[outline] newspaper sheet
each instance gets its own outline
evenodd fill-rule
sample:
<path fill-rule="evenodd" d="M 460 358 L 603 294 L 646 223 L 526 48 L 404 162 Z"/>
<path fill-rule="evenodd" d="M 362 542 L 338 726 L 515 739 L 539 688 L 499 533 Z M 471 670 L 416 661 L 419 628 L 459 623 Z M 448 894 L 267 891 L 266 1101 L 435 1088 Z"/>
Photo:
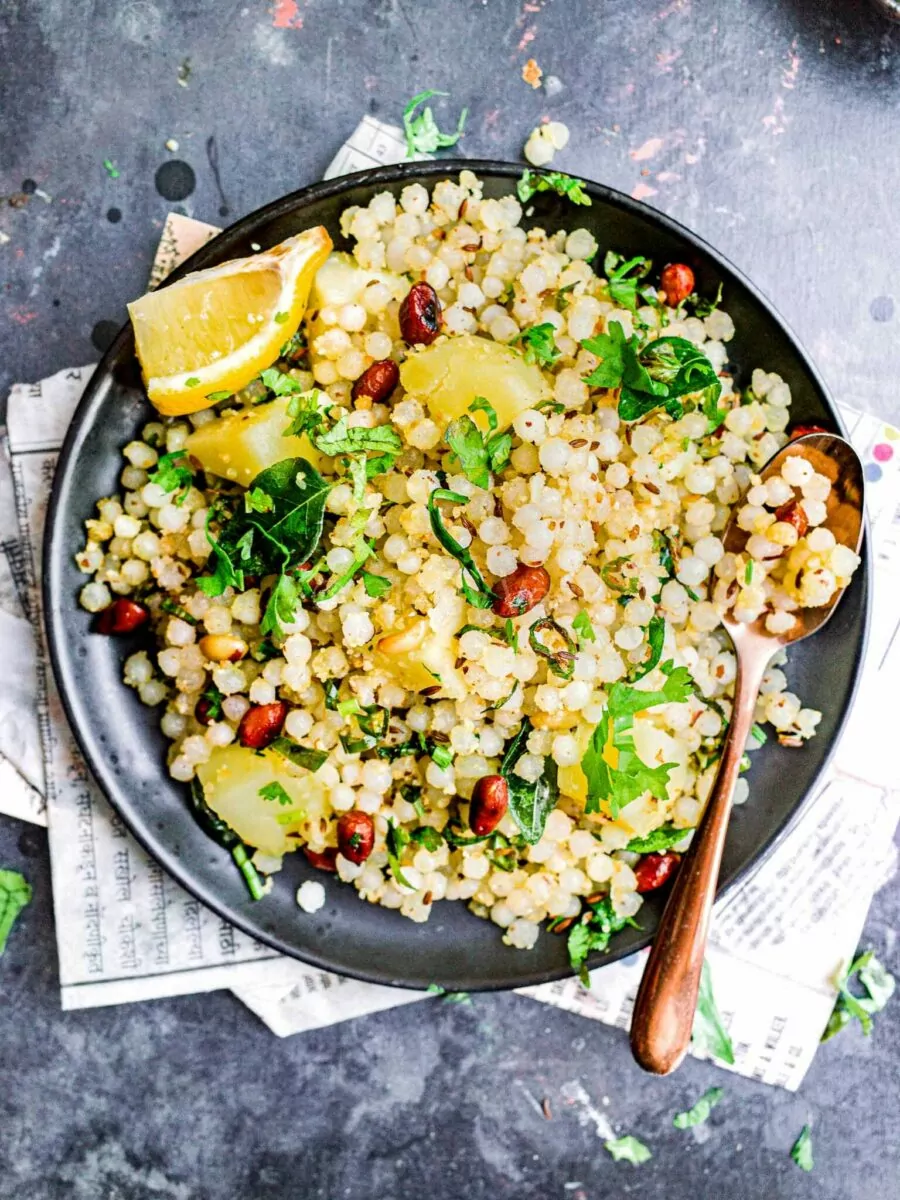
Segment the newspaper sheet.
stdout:
<path fill-rule="evenodd" d="M 0 650 L 17 655 L 16 696 L 0 700 L 0 811 L 40 822 L 46 820 L 41 793 L 46 794 L 64 1006 L 74 1008 L 229 987 L 281 1037 L 423 998 L 421 994 L 359 983 L 285 959 L 233 929 L 180 889 L 135 844 L 88 777 L 61 711 L 41 640 L 27 637 L 39 613 L 39 551 L 45 506 L 59 445 L 92 367 L 67 370 L 37 384 L 16 386 L 10 398 L 8 450 L 12 461 L 16 495 L 0 465 Z M 886 691 L 900 666 L 900 638 L 890 599 L 900 581 L 900 473 L 897 456 L 885 462 L 884 445 L 900 449 L 900 432 L 847 409 L 854 442 L 867 462 L 881 461 L 880 478 L 869 482 L 876 562 L 874 631 L 860 700 L 832 768 L 802 820 L 767 863 L 718 907 L 710 956 L 718 998 L 736 1048 L 735 1071 L 795 1089 L 809 1065 L 836 994 L 830 977 L 856 946 L 875 883 L 886 874 L 900 801 L 888 752 Z M 594 973 L 590 993 L 574 980 L 522 991 L 536 999 L 626 1028 L 644 957 L 639 955 Z M 326 177 L 404 158 L 401 131 L 366 117 L 332 163 Z M 168 220 L 152 275 L 154 283 L 216 232 L 214 228 L 174 214 Z M 34 751 L 40 730 L 43 759 Z"/>

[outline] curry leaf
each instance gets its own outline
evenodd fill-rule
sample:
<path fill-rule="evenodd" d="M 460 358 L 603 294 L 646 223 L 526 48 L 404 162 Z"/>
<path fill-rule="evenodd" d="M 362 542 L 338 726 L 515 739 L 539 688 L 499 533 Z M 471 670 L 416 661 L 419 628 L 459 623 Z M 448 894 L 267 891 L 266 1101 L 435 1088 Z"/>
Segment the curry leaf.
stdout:
<path fill-rule="evenodd" d="M 517 184 L 518 199 L 524 204 L 536 193 L 552 191 L 576 205 L 591 206 L 591 199 L 584 190 L 584 181 L 560 172 L 550 172 L 539 174 L 526 168 Z"/>
<path fill-rule="evenodd" d="M 678 828 L 671 824 L 664 825 L 644 836 L 632 838 L 625 847 L 626 851 L 636 853 L 654 853 L 667 850 L 683 841 L 692 830 L 685 828 Z"/>
<path fill-rule="evenodd" d="M 432 531 L 442 547 L 458 561 L 463 569 L 462 582 L 463 591 L 469 603 L 478 608 L 490 608 L 494 602 L 494 595 L 487 586 L 470 552 L 456 541 L 444 525 L 438 505 L 442 501 L 447 501 L 464 506 L 468 501 L 467 496 L 442 488 L 432 490 L 427 503 Z M 467 574 L 475 587 L 466 580 Z"/>
<path fill-rule="evenodd" d="M 271 744 L 271 748 L 294 764 L 314 772 L 318 770 L 327 760 L 329 752 L 300 745 L 287 736 L 278 736 Z"/>
<path fill-rule="evenodd" d="M 647 640 L 650 653 L 646 660 L 632 669 L 630 676 L 631 682 L 636 682 L 651 672 L 660 662 L 664 646 L 665 636 L 665 618 L 655 614 L 650 620 L 647 629 Z"/>

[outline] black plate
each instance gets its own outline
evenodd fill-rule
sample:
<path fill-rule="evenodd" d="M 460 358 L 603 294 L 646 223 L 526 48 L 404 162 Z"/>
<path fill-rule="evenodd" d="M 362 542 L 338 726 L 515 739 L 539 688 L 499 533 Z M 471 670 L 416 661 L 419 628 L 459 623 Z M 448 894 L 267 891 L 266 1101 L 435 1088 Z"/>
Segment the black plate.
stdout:
<path fill-rule="evenodd" d="M 147 709 L 121 681 L 122 661 L 136 646 L 90 633 L 89 616 L 76 603 L 83 581 L 72 557 L 84 542 L 83 520 L 93 515 L 96 498 L 117 492 L 122 448 L 152 414 L 139 379 L 131 327 L 126 326 L 108 350 L 87 387 L 62 451 L 50 504 L 44 556 L 44 602 L 53 666 L 70 722 L 96 780 L 136 837 L 177 880 L 213 909 L 258 939 L 316 966 L 376 982 L 416 988 L 436 982 L 454 990 L 509 988 L 555 980 L 571 974 L 563 938 L 543 934 L 529 953 L 504 947 L 499 928 L 470 914 L 462 903 L 438 903 L 428 924 L 418 926 L 392 911 L 360 901 L 354 889 L 309 867 L 301 854 L 289 856 L 270 896 L 253 904 L 231 860 L 200 831 L 186 808 L 184 787 L 170 779 L 165 768 L 166 742 L 158 729 L 158 710 Z M 792 388 L 794 419 L 841 425 L 818 373 L 770 304 L 720 255 L 675 222 L 609 188 L 587 184 L 593 207 L 575 207 L 550 193 L 536 196 L 530 225 L 591 229 L 602 247 L 651 257 L 658 265 L 681 260 L 694 267 L 699 292 L 712 298 L 720 282 L 737 332 L 730 349 L 742 385 L 756 366 L 779 372 Z M 853 698 L 866 632 L 869 571 L 865 562 L 832 621 L 819 636 L 792 652 L 789 683 L 807 704 L 824 711 L 817 738 L 802 749 L 785 749 L 772 742 L 753 758 L 750 802 L 735 812 L 722 865 L 722 890 L 735 884 L 786 834 L 827 761 Z M 315 185 L 276 202 L 245 218 L 198 251 L 173 277 L 275 244 L 312 225 L 325 224 L 340 249 L 339 214 L 348 205 L 364 205 L 379 190 L 398 192 L 410 182 L 430 183 L 468 167 L 478 173 L 490 197 L 512 190 L 522 168 L 507 163 L 445 161 L 432 164 L 405 164 Z M 641 929 L 628 929 L 615 938 L 607 962 L 631 953 L 652 940 L 663 897 L 650 896 L 641 911 Z M 296 887 L 310 877 L 325 882 L 328 904 L 312 917 L 295 904 Z"/>

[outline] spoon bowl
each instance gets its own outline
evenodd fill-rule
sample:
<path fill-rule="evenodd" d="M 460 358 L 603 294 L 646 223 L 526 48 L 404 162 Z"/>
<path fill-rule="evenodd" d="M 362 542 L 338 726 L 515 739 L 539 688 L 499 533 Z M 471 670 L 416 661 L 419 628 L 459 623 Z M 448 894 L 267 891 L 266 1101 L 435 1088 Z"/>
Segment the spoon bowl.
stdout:
<path fill-rule="evenodd" d="M 733 711 L 723 744 L 719 768 L 700 824 L 678 871 L 654 940 L 635 1002 L 631 1028 L 631 1044 L 634 1057 L 643 1068 L 655 1074 L 669 1074 L 684 1058 L 690 1041 L 712 911 L 736 783 L 763 676 L 775 652 L 816 632 L 830 619 L 845 589 L 838 589 L 822 607 L 795 609 L 793 625 L 784 632 L 773 633 L 766 627 L 766 610 L 749 622 L 741 622 L 730 608 L 722 621 L 732 640 L 737 661 Z M 780 473 L 787 458 L 801 457 L 832 483 L 823 524 L 838 542 L 858 554 L 864 529 L 864 487 L 862 466 L 853 448 L 842 437 L 822 431 L 796 438 L 776 453 L 759 473 L 763 482 Z M 750 534 L 739 527 L 735 511 L 722 538 L 727 554 L 744 553 Z"/>

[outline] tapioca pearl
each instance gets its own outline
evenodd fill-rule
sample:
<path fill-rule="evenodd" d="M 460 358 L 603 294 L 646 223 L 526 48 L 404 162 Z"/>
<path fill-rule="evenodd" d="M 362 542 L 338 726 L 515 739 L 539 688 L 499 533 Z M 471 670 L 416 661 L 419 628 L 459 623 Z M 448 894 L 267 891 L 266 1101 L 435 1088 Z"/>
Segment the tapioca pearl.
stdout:
<path fill-rule="evenodd" d="M 456 788 L 454 767 L 441 768 L 433 761 L 428 764 L 426 771 L 426 782 L 432 787 L 449 795 L 454 795 Z"/>
<path fill-rule="evenodd" d="M 643 630 L 632 626 L 622 626 L 614 635 L 613 639 L 616 645 L 621 649 L 628 651 L 634 650 L 643 643 Z"/>
<path fill-rule="evenodd" d="M 702 601 L 694 605 L 690 612 L 690 618 L 691 626 L 699 632 L 708 632 L 717 628 L 720 623 L 720 617 L 715 605 L 707 601 Z"/>
<path fill-rule="evenodd" d="M 313 366 L 313 374 L 315 382 L 324 388 L 334 384 L 338 378 L 338 373 L 336 365 L 331 361 L 324 359 L 319 359 Z"/>
<path fill-rule="evenodd" d="M 714 472 L 705 466 L 692 466 L 685 472 L 684 479 L 685 486 L 693 493 L 703 495 L 713 491 L 716 486 L 716 478 Z"/>
<path fill-rule="evenodd" d="M 706 708 L 699 716 L 694 724 L 693 728 L 704 738 L 717 736 L 721 730 L 722 726 L 722 719 L 714 709 Z"/>
<path fill-rule="evenodd" d="M 544 414 L 536 410 L 529 409 L 517 415 L 513 422 L 513 428 L 516 435 L 526 442 L 539 445 L 545 440 L 547 432 L 547 422 Z"/>
<path fill-rule="evenodd" d="M 647 600 L 635 599 L 626 604 L 622 613 L 625 623 L 632 626 L 645 626 L 650 620 L 654 613 L 654 605 Z"/>
<path fill-rule="evenodd" d="M 570 259 L 587 261 L 597 253 L 598 244 L 595 238 L 587 229 L 580 228 L 572 231 L 565 240 L 565 251 Z"/>
<path fill-rule="evenodd" d="M 752 558 L 759 560 L 771 559 L 780 555 L 782 548 L 780 544 L 763 535 L 753 534 L 747 541 L 746 549 Z"/>
<path fill-rule="evenodd" d="M 745 505 L 738 511 L 737 518 L 737 523 L 740 528 L 747 532 L 752 532 L 756 528 L 757 522 L 761 519 L 772 515 L 767 513 L 761 506 Z"/>
<path fill-rule="evenodd" d="M 746 502 L 751 505 L 760 507 L 768 503 L 768 490 L 765 484 L 760 483 L 750 488 L 746 495 Z"/>
<path fill-rule="evenodd" d="M 120 569 L 120 578 L 132 588 L 138 587 L 147 580 L 149 573 L 147 562 L 134 558 L 130 558 L 123 563 Z"/>
<path fill-rule="evenodd" d="M 214 668 L 212 672 L 213 681 L 220 691 L 226 695 L 243 691 L 246 687 L 247 682 L 244 673 L 237 666 L 229 665 Z"/>
<path fill-rule="evenodd" d="M 815 526 L 822 524 L 827 518 L 827 509 L 824 501 L 804 498 L 800 503 L 803 510 L 805 512 L 810 525 Z"/>
<path fill-rule="evenodd" d="M 554 399 L 569 409 L 577 409 L 585 404 L 589 395 L 589 389 L 578 371 L 570 368 L 565 368 L 557 374 L 554 384 Z"/>
<path fill-rule="evenodd" d="M 550 714 L 562 711 L 562 695 L 559 689 L 550 685 L 540 685 L 535 689 L 534 704 L 542 712 Z"/>
<path fill-rule="evenodd" d="M 789 632 L 795 627 L 796 619 L 791 613 L 778 611 L 769 614 L 766 618 L 765 623 L 767 631 L 773 634 L 777 635 Z"/>
<path fill-rule="evenodd" d="M 562 734 L 553 739 L 551 754 L 558 766 L 573 766 L 580 762 L 582 752 L 575 738 L 570 735 Z"/>
<path fill-rule="evenodd" d="M 830 567 L 834 574 L 842 579 L 848 578 L 857 568 L 861 560 L 859 556 L 848 547 L 836 544 L 830 553 L 829 560 Z M 817 530 L 813 533 L 828 532 Z"/>
<path fill-rule="evenodd" d="M 182 647 L 187 646 L 195 642 L 196 638 L 196 630 L 192 624 L 177 617 L 171 617 L 167 623 L 165 633 L 166 640 L 170 645 Z"/>
<path fill-rule="evenodd" d="M 791 454 L 785 461 L 781 469 L 782 478 L 792 487 L 800 488 L 810 481 L 815 472 L 811 464 L 804 458 L 798 454 Z"/>
<path fill-rule="evenodd" d="M 817 501 L 826 501 L 831 491 L 831 484 L 827 477 L 818 473 L 814 473 L 809 479 L 802 484 L 800 489 L 802 494 L 805 499 Z"/>
<path fill-rule="evenodd" d="M 724 553 L 724 548 L 720 539 L 712 535 L 706 535 L 693 544 L 693 554 L 710 567 L 715 566 L 721 559 Z"/>
<path fill-rule="evenodd" d="M 616 489 L 623 489 L 627 486 L 630 476 L 628 468 L 624 463 L 614 462 L 607 468 L 606 477 L 606 481 L 608 485 Z"/>
<path fill-rule="evenodd" d="M 543 442 L 539 449 L 539 460 L 542 468 L 552 474 L 559 474 L 565 471 L 571 456 L 571 451 L 567 442 L 556 438 L 551 438 Z"/>
<path fill-rule="evenodd" d="M 249 708 L 249 702 L 246 696 L 237 694 L 233 694 L 226 697 L 222 702 L 222 708 L 223 714 L 229 721 L 238 722 Z"/>
<path fill-rule="evenodd" d="M 704 319 L 704 329 L 707 337 L 722 342 L 730 341 L 733 337 L 735 330 L 733 320 L 726 311 L 717 308 Z"/>
<path fill-rule="evenodd" d="M 266 705 L 275 702 L 276 698 L 276 694 L 274 686 L 264 679 L 260 677 L 253 681 L 249 690 L 249 698 L 253 704 Z"/>
<path fill-rule="evenodd" d="M 404 213 L 420 216 L 427 212 L 429 201 L 429 195 L 426 189 L 420 184 L 416 183 L 404 187 L 400 195 L 400 205 Z"/>
<path fill-rule="evenodd" d="M 709 565 L 697 556 L 689 555 L 681 559 L 676 572 L 677 579 L 684 585 L 693 587 L 704 582 L 709 574 Z"/>

